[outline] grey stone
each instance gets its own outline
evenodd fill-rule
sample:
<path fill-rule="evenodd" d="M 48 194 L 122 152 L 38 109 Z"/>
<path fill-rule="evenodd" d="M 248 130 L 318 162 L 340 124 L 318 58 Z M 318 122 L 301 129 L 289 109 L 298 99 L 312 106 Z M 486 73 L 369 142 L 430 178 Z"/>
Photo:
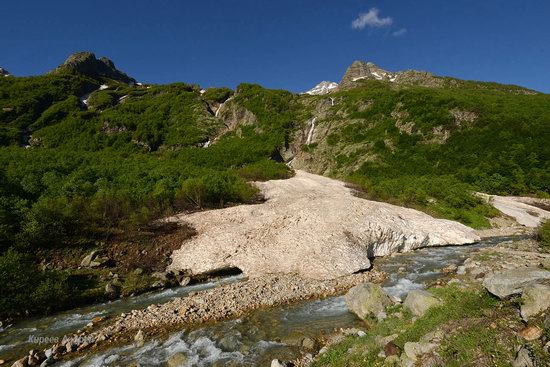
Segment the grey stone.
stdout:
<path fill-rule="evenodd" d="M 352 287 L 345 296 L 347 307 L 356 314 L 359 318 L 364 319 L 373 318 L 381 319 L 385 318 L 385 308 L 393 304 L 393 303 L 389 297 L 382 289 L 379 285 L 371 283 L 365 283 Z"/>
<path fill-rule="evenodd" d="M 307 350 L 313 350 L 317 349 L 318 345 L 318 344 L 316 340 L 309 337 L 305 337 L 302 341 L 302 347 L 306 349 Z"/>
<path fill-rule="evenodd" d="M 190 277 L 184 277 L 179 281 L 179 285 L 182 286 L 186 286 L 190 283 L 191 279 Z"/>
<path fill-rule="evenodd" d="M 530 356 L 529 350 L 523 347 L 519 350 L 519 351 L 515 360 L 513 361 L 512 366 L 515 367 L 534 367 L 534 364 Z"/>
<path fill-rule="evenodd" d="M 425 342 L 407 342 L 404 346 L 404 352 L 411 360 L 415 361 L 421 356 L 433 352 L 438 348 L 437 344 Z"/>
<path fill-rule="evenodd" d="M 441 301 L 435 297 L 432 293 L 424 290 L 412 290 L 407 296 L 403 304 L 404 308 L 409 309 L 414 316 L 422 316 L 429 308 L 440 305 Z"/>
<path fill-rule="evenodd" d="M 141 329 L 135 334 L 134 339 L 134 340 L 138 345 L 142 345 L 144 343 L 145 337 L 143 332 Z"/>
<path fill-rule="evenodd" d="M 526 321 L 531 317 L 536 315 L 550 308 L 550 285 L 542 284 L 530 284 L 525 287 L 522 294 L 521 313 L 522 318 Z"/>
<path fill-rule="evenodd" d="M 271 363 L 271 367 L 287 367 L 287 364 L 284 362 L 278 359 L 273 359 Z"/>
<path fill-rule="evenodd" d="M 171 356 L 167 361 L 168 366 L 171 367 L 177 367 L 182 366 L 186 363 L 188 359 L 186 354 L 180 352 Z"/>
<path fill-rule="evenodd" d="M 517 294 L 521 294 L 527 285 L 536 283 L 542 280 L 550 279 L 550 272 L 536 267 L 529 267 L 525 268 L 521 268 L 508 270 L 498 274 L 493 274 L 485 278 L 483 282 L 483 285 L 489 292 L 502 299 Z"/>
<path fill-rule="evenodd" d="M 91 266 L 91 262 L 99 256 L 103 254 L 103 251 L 101 250 L 94 250 L 91 252 L 83 258 L 80 265 L 83 267 L 89 267 Z"/>
<path fill-rule="evenodd" d="M 117 286 L 111 283 L 107 283 L 105 287 L 105 295 L 112 299 L 117 298 L 120 294 L 120 288 Z"/>

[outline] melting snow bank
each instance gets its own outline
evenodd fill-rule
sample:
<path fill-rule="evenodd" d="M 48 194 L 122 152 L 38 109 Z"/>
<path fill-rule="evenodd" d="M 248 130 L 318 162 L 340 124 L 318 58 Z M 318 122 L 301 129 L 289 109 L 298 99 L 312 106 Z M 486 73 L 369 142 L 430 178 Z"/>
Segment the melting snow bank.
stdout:
<path fill-rule="evenodd" d="M 297 274 L 305 278 L 320 279 L 333 279 L 370 268 L 369 258 L 400 252 L 406 252 L 423 247 L 470 244 L 481 240 L 472 229 L 456 222 L 434 218 L 422 212 L 385 203 L 369 201 L 357 197 L 343 182 L 297 170 L 296 176 L 290 179 L 257 183 L 267 201 L 261 204 L 239 206 L 190 214 L 183 214 L 166 220 L 178 222 L 186 222 L 196 228 L 198 235 L 187 241 L 173 255 L 171 268 L 198 274 L 229 268 L 239 268 L 247 275 L 253 277 L 276 273 Z"/>
<path fill-rule="evenodd" d="M 539 199 L 527 197 L 499 196 L 495 195 L 490 195 L 481 193 L 477 193 L 478 196 L 486 200 L 490 204 L 503 213 L 515 219 L 520 224 L 526 227 L 533 228 L 538 227 L 543 220 L 550 219 L 550 211 L 545 210 L 538 207 L 535 205 L 543 205 L 546 207 L 550 207 L 550 201 L 547 199 Z"/>

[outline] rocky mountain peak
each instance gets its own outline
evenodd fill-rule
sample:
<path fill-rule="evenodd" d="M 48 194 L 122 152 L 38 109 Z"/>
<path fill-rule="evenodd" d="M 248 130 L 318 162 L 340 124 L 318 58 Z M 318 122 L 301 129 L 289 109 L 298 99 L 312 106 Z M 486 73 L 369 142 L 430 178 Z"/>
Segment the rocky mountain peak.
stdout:
<path fill-rule="evenodd" d="M 360 80 L 378 80 L 390 82 L 398 84 L 415 85 L 419 85 L 433 87 L 441 86 L 443 82 L 442 79 L 434 76 L 430 73 L 421 71 L 411 70 L 395 72 L 391 72 L 381 68 L 372 62 L 365 62 L 356 60 L 348 68 L 341 81 L 339 87 L 341 89 L 349 89 L 358 86 Z"/>
<path fill-rule="evenodd" d="M 314 87 L 308 91 L 304 92 L 304 94 L 315 95 L 322 95 L 327 94 L 334 90 L 338 88 L 338 83 L 337 83 L 330 81 L 322 81 Z"/>
<path fill-rule="evenodd" d="M 67 71 L 79 73 L 91 77 L 95 79 L 106 78 L 112 79 L 127 83 L 136 83 L 135 79 L 131 78 L 126 74 L 116 69 L 115 64 L 109 59 L 103 56 L 98 60 L 93 52 L 78 52 L 69 56 L 64 63 L 55 69 L 54 72 Z"/>
<path fill-rule="evenodd" d="M 12 75 L 5 69 L 0 67 L 0 76 L 2 76 L 6 77 Z"/>

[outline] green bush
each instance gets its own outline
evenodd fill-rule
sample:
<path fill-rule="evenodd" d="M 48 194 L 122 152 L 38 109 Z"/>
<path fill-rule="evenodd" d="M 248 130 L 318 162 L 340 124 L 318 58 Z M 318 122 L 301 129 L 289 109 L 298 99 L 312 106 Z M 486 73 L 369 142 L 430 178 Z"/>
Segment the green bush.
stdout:
<path fill-rule="evenodd" d="M 233 95 L 233 91 L 229 88 L 224 87 L 222 88 L 208 88 L 202 96 L 202 98 L 208 101 L 214 101 L 212 102 L 222 103 L 227 100 L 227 99 Z"/>
<path fill-rule="evenodd" d="M 11 249 L 0 256 L 0 283 L 2 286 L 2 295 L 0 298 L 0 316 L 12 316 L 19 315 L 25 312 L 50 312 L 65 305 L 71 299 L 71 289 L 68 284 L 67 276 L 61 273 L 52 271 L 40 271 L 31 257 Z"/>
<path fill-rule="evenodd" d="M 539 226 L 538 231 L 538 239 L 541 244 L 541 246 L 547 249 L 550 249 L 550 220 L 546 220 Z"/>

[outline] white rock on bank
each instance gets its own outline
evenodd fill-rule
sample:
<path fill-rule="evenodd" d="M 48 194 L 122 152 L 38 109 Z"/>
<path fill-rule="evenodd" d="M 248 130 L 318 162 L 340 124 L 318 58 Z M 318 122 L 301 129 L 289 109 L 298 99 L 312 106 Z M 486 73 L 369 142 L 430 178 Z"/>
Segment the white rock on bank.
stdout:
<path fill-rule="evenodd" d="M 285 180 L 275 180 L 256 184 L 261 190 L 267 200 L 262 204 L 238 206 L 170 217 L 167 221 L 186 222 L 196 228 L 198 235 L 183 243 L 181 249 L 174 252 L 170 268 L 174 270 L 184 270 L 194 275 L 229 268 L 238 268 L 251 277 L 272 273 L 298 274 L 306 278 L 321 279 L 331 279 L 370 268 L 369 257 L 387 255 L 398 252 L 405 252 L 424 247 L 474 243 L 480 239 L 472 229 L 456 222 L 434 218 L 422 212 L 385 203 L 370 201 L 357 197 L 343 182 L 297 170 L 295 177 Z"/>
<path fill-rule="evenodd" d="M 542 280 L 550 279 L 550 272 L 536 267 L 529 267 L 527 268 L 522 268 L 506 270 L 501 273 L 491 275 L 485 278 L 483 285 L 489 292 L 502 299 L 517 294 L 521 294 L 527 285 L 536 283 Z"/>

